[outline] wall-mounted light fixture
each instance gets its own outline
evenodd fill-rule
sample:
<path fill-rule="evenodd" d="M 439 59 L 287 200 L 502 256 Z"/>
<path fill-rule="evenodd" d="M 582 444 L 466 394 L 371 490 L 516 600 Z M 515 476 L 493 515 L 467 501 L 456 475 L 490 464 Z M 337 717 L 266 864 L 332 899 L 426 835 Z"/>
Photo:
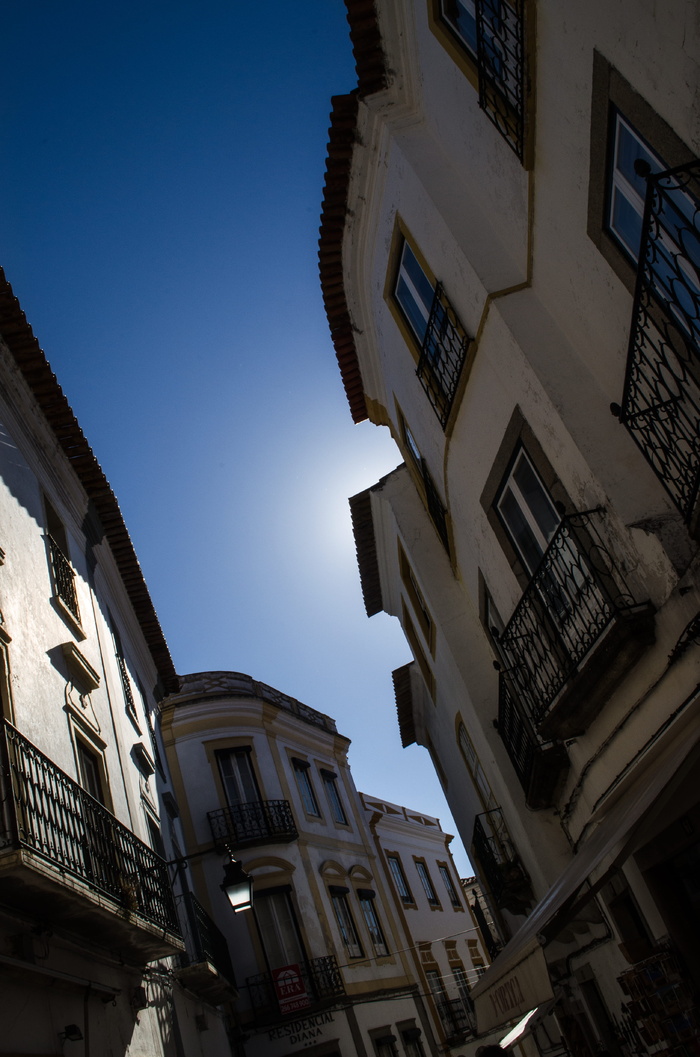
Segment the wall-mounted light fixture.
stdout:
<path fill-rule="evenodd" d="M 80 1028 L 75 1024 L 69 1024 L 65 1026 L 63 1031 L 59 1033 L 59 1038 L 62 1043 L 66 1041 L 82 1041 L 84 1037 Z"/>

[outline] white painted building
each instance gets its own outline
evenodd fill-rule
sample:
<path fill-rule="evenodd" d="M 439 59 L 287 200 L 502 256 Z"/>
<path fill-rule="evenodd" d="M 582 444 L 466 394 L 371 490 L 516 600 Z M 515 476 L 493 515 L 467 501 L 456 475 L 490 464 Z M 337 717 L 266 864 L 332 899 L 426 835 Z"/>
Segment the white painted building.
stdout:
<path fill-rule="evenodd" d="M 461 891 L 446 837 L 435 820 L 356 792 L 347 759 L 349 743 L 329 717 L 248 676 L 229 672 L 207 672 L 182 677 L 179 692 L 169 695 L 162 704 L 163 735 L 180 804 L 190 869 L 198 898 L 227 937 L 235 962 L 240 995 L 235 1010 L 245 1057 L 282 1057 L 308 1051 L 319 1057 L 421 1057 L 451 1051 L 449 1043 L 467 1036 L 467 1009 L 459 1000 L 456 976 L 465 989 L 472 980 L 469 942 L 478 936 Z M 220 887 L 225 856 L 233 855 L 253 881 L 253 911 L 232 916 Z M 435 967 L 451 981 L 440 1011 L 428 981 Z M 398 870 L 405 869 L 411 885 L 408 901 L 397 887 Z M 447 1016 L 458 1030 L 448 1036 L 443 1027 Z M 427 890 L 433 884 L 434 903 L 429 904 Z"/>
<path fill-rule="evenodd" d="M 401 737 L 427 747 L 507 944 L 473 992 L 480 1031 L 499 1029 L 536 1007 L 552 1049 L 562 1036 L 575 1054 L 670 1052 L 697 1045 L 700 917 L 696 882 L 700 796 L 693 774 L 700 754 L 698 713 L 700 600 L 697 566 L 700 407 L 697 88 L 700 45 L 694 4 L 560 4 L 550 0 L 347 0 L 358 73 L 358 91 L 334 99 L 320 241 L 323 295 L 352 415 L 390 428 L 404 464 L 350 502 L 367 613 L 383 610 L 399 618 L 416 661 L 394 673 Z M 675 1010 L 662 1009 L 661 986 Z"/>
<path fill-rule="evenodd" d="M 172 662 L 115 498 L 4 276 L 0 274 L 0 789 L 0 1050 L 6 1054 L 70 1053 L 111 1057 L 226 1057 L 231 1053 L 220 1014 L 190 974 L 204 961 L 198 933 L 181 920 L 163 856 L 172 857 L 178 835 L 177 811 L 154 730 L 158 698 L 178 684 Z"/>

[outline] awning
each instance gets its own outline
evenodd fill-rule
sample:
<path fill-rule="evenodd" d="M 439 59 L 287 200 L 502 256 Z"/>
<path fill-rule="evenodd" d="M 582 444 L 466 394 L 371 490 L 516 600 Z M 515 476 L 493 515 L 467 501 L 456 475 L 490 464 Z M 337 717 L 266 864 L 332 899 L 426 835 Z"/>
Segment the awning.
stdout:
<path fill-rule="evenodd" d="M 572 899 L 594 871 L 605 874 L 630 855 L 640 825 L 665 792 L 664 805 L 675 787 L 683 780 L 695 761 L 689 758 L 698 741 L 698 728 L 689 726 L 697 717 L 698 701 L 696 697 L 677 725 L 673 741 L 652 757 L 651 752 L 637 762 L 632 780 L 620 787 L 601 806 L 597 826 L 545 896 L 497 957 L 471 993 L 475 1008 L 478 1034 L 484 1034 L 525 1014 L 554 996 L 542 946 L 539 938 L 557 913 Z"/>

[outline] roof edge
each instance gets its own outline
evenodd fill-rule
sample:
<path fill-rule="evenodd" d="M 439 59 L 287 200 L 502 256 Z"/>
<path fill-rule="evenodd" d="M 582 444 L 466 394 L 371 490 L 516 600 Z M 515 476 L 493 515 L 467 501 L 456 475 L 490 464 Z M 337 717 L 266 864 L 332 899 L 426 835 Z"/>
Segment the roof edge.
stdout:
<path fill-rule="evenodd" d="M 378 556 L 371 503 L 371 488 L 349 498 L 349 503 L 363 598 L 368 618 L 383 610 L 383 603 Z"/>

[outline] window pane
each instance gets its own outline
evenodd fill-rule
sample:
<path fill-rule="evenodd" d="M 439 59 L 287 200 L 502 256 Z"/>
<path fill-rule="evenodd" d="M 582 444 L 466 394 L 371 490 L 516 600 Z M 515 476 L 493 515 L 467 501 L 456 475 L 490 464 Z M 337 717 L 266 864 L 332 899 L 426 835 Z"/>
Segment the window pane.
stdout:
<path fill-rule="evenodd" d="M 324 776 L 324 782 L 329 801 L 331 808 L 332 815 L 335 821 L 341 824 L 347 824 L 347 820 L 337 788 L 336 779 L 330 776 Z"/>
<path fill-rule="evenodd" d="M 517 462 L 513 476 L 523 498 L 542 535 L 547 542 L 552 538 L 561 520 L 548 494 L 534 470 L 529 460 L 525 455 L 521 454 Z"/>
<path fill-rule="evenodd" d="M 320 812 L 317 803 L 307 768 L 294 764 L 295 776 L 305 811 L 311 815 L 320 816 Z"/>
<path fill-rule="evenodd" d="M 388 954 L 385 939 L 374 906 L 373 900 L 364 897 L 360 902 L 367 927 L 376 953 L 383 955 Z"/>
<path fill-rule="evenodd" d="M 332 900 L 342 940 L 351 957 L 362 957 L 363 953 L 346 899 L 345 895 L 333 895 Z"/>
<path fill-rule="evenodd" d="M 257 802 L 260 798 L 253 770 L 249 752 L 244 750 L 228 750 L 217 753 L 223 783 L 228 803 L 232 806 L 245 803 Z"/>
<path fill-rule="evenodd" d="M 477 40 L 475 10 L 473 0 L 442 0 L 441 6 L 442 14 L 445 20 L 453 29 L 472 56 L 477 57 Z"/>
<path fill-rule="evenodd" d="M 399 271 L 395 291 L 395 296 L 420 344 L 423 343 L 434 295 L 434 288 L 422 269 L 408 243 L 404 241 Z"/>
<path fill-rule="evenodd" d="M 267 895 L 263 892 L 255 896 L 255 913 L 262 937 L 264 948 L 271 968 L 278 968 L 286 965 L 303 963 L 305 956 L 299 940 L 288 895 L 285 891 Z"/>
<path fill-rule="evenodd" d="M 438 900 L 435 892 L 425 864 L 421 862 L 417 862 L 416 865 L 417 871 L 429 903 L 432 905 L 438 904 Z"/>
<path fill-rule="evenodd" d="M 413 902 L 412 896 L 409 889 L 399 861 L 393 857 L 389 857 L 388 860 L 397 890 L 403 902 Z"/>

